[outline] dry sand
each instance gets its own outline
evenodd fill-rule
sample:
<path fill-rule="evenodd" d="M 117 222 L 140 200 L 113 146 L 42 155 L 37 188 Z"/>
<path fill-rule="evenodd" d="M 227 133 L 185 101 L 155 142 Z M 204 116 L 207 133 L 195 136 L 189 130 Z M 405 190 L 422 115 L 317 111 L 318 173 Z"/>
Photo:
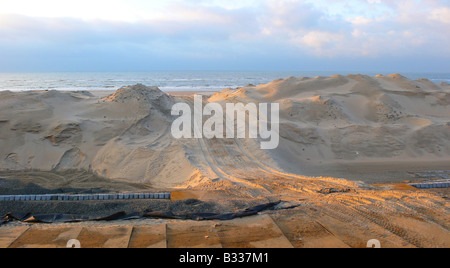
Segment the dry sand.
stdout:
<path fill-rule="evenodd" d="M 31 170 L 53 174 L 87 172 L 99 177 L 97 186 L 94 180 L 65 180 L 65 188 L 105 188 L 105 180 L 111 181 L 112 191 L 133 187 L 144 189 L 189 191 L 188 196 L 225 207 L 239 207 L 229 200 L 273 201 L 280 200 L 296 208 L 288 211 L 276 211 L 271 215 L 289 239 L 297 246 L 306 246 L 298 237 L 328 235 L 332 234 L 348 246 L 359 247 L 362 243 L 356 237 L 380 238 L 394 247 L 412 246 L 421 247 L 446 247 L 450 246 L 448 189 L 436 191 L 424 191 L 402 186 L 405 181 L 430 179 L 416 175 L 416 171 L 450 171 L 450 88 L 444 84 L 437 85 L 424 79 L 414 81 L 396 74 L 373 77 L 359 75 L 280 79 L 268 84 L 244 87 L 236 90 L 227 89 L 213 95 L 209 94 L 203 100 L 224 104 L 230 102 L 278 102 L 281 108 L 280 147 L 271 151 L 260 150 L 259 141 L 250 139 L 210 139 L 174 140 L 170 133 L 171 122 L 170 109 L 174 103 L 182 101 L 192 104 L 193 97 L 185 94 L 165 94 L 155 87 L 136 86 L 123 88 L 112 94 L 108 92 L 0 92 L 0 171 L 0 184 L 12 179 L 25 183 L 32 182 L 46 190 L 61 187 L 62 176 L 40 175 L 33 181 L 33 176 L 18 176 L 16 172 Z M 374 185 L 382 182 L 395 182 L 394 187 Z"/>

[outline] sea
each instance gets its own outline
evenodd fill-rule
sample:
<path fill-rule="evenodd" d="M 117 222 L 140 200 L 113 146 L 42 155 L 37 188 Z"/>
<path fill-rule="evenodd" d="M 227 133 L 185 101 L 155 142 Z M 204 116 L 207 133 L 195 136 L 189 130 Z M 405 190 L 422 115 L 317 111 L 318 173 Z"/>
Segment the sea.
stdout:
<path fill-rule="evenodd" d="M 305 77 L 328 76 L 337 74 L 346 75 L 350 72 L 293 71 L 153 71 L 151 72 L 63 72 L 59 73 L 55 72 L 51 73 L 0 73 L 0 90 L 18 91 L 37 90 L 51 90 L 72 91 L 95 90 L 116 90 L 122 87 L 137 84 L 143 84 L 149 86 L 157 86 L 164 91 L 218 91 L 228 88 L 236 88 L 251 84 L 256 85 L 264 83 L 268 83 L 274 80 L 293 76 L 298 77 Z M 445 82 L 450 83 L 450 73 L 400 73 L 406 77 L 412 79 L 426 78 L 435 83 Z M 380 72 L 375 72 L 371 73 L 361 73 L 363 74 L 373 76 L 380 74 Z M 391 73 L 381 73 L 387 75 Z"/>

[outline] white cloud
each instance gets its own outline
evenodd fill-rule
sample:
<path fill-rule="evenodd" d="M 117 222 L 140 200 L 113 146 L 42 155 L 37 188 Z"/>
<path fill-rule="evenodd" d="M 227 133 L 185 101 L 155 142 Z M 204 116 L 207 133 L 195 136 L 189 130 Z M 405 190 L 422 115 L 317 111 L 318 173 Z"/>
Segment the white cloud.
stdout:
<path fill-rule="evenodd" d="M 31 0 L 16 0 L 12 1 L 6 0 L 0 0 L 0 13 L 18 14 L 33 17 L 45 17 L 49 18 L 66 17 L 90 20 L 100 19 L 104 20 L 121 21 L 132 21 L 142 16 L 142 12 L 126 2 L 121 0 L 78 0 L 74 1 L 70 0 L 66 1 L 56 0 L 41 0 L 37 1 Z"/>
<path fill-rule="evenodd" d="M 100 45 L 111 47 L 128 46 L 151 50 L 157 48 L 161 54 L 210 55 L 215 58 L 223 58 L 250 55 L 254 57 L 261 55 L 283 54 L 288 61 L 292 56 L 313 55 L 319 58 L 369 58 L 398 56 L 411 57 L 418 55 L 429 57 L 450 58 L 449 36 L 450 10 L 447 0 L 349 0 L 345 1 L 319 0 L 174 0 L 159 1 L 153 0 L 83 0 L 71 1 L 49 0 L 0 0 L 0 39 L 6 52 L 15 50 L 14 44 L 25 43 L 64 47 L 71 43 L 88 47 Z"/>
<path fill-rule="evenodd" d="M 438 8 L 433 10 L 430 15 L 431 19 L 436 20 L 443 23 L 448 24 L 450 24 L 450 8 L 446 7 L 442 8 Z M 450 29 L 447 29 L 448 32 L 446 33 L 450 34 Z"/>

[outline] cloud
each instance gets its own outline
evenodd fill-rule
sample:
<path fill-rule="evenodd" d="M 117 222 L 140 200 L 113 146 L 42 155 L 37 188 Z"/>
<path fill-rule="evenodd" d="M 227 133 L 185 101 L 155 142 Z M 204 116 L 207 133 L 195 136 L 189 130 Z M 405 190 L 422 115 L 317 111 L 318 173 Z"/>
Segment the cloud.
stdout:
<path fill-rule="evenodd" d="M 449 26 L 450 10 L 448 1 L 430 0 L 406 0 L 402 1 L 384 0 L 354 0 L 342 1 L 320 0 L 260 0 L 256 1 L 172 0 L 159 4 L 153 1 L 139 2 L 135 0 L 127 2 L 116 0 L 110 4 L 96 5 L 84 15 L 78 15 L 88 2 L 83 0 L 76 11 L 57 6 L 63 16 L 59 16 L 55 13 L 39 16 L 30 11 L 19 13 L 0 14 L 0 69 L 5 70 L 15 64 L 20 70 L 20 62 L 14 63 L 13 55 L 26 55 L 29 62 L 45 62 L 45 66 L 61 66 L 55 61 L 62 60 L 79 68 L 89 65 L 101 66 L 103 60 L 107 69 L 113 62 L 122 67 L 126 64 L 156 69 L 155 63 L 167 62 L 166 68 L 170 68 L 172 64 L 188 68 L 203 68 L 227 62 L 230 69 L 245 66 L 258 68 L 261 61 L 267 62 L 265 66 L 275 66 L 279 68 L 293 60 L 329 62 L 372 62 L 377 59 L 381 61 L 387 58 L 402 60 L 409 58 L 430 58 L 440 62 L 450 59 L 450 44 Z M 7 8 L 2 11 L 20 11 L 20 9 Z M 101 9 L 110 6 L 110 10 L 102 13 Z M 448 64 L 439 64 L 448 70 Z M 288 67 L 299 66 L 292 63 Z"/>
<path fill-rule="evenodd" d="M 450 8 L 446 7 L 445 8 L 441 8 L 432 10 L 430 14 L 430 19 L 435 20 L 436 20 L 441 23 L 448 24 L 450 24 Z"/>

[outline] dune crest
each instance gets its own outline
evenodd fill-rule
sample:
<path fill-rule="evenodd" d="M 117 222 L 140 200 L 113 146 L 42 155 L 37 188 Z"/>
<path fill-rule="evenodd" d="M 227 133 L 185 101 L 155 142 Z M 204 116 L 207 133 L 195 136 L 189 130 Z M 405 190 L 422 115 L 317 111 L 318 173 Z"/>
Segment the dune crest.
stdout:
<path fill-rule="evenodd" d="M 260 150 L 258 140 L 247 139 L 223 140 L 209 140 L 203 139 L 175 140 L 171 134 L 171 125 L 174 119 L 170 114 L 172 105 L 178 102 L 192 103 L 189 97 L 177 99 L 164 93 L 156 87 L 148 87 L 140 84 L 122 88 L 107 97 L 102 98 L 88 92 L 59 92 L 55 91 L 27 92 L 0 92 L 0 170 L 24 170 L 33 169 L 47 171 L 77 169 L 91 171 L 106 178 L 149 184 L 156 188 L 201 186 L 208 187 L 229 187 L 229 182 L 254 186 L 247 179 L 250 174 L 263 177 L 265 173 L 283 175 L 289 173 L 303 175 L 309 168 L 344 162 L 355 164 L 369 162 L 427 160 L 450 160 L 450 90 L 447 84 L 435 84 L 428 80 L 410 80 L 397 73 L 386 76 L 380 75 L 373 77 L 362 75 L 279 79 L 267 84 L 250 85 L 237 89 L 225 89 L 206 100 L 224 105 L 228 102 L 259 103 L 280 103 L 280 145 L 277 149 L 268 151 Z"/>
<path fill-rule="evenodd" d="M 107 178 L 152 184 L 156 187 L 172 187 L 183 183 L 197 171 L 188 161 L 183 146 L 170 135 L 171 116 L 169 111 L 176 100 L 155 87 L 147 87 L 142 84 L 123 88 L 104 98 L 97 97 L 87 92 L 60 92 L 54 91 L 14 92 L 1 92 L 0 107 L 1 120 L 0 125 L 0 170 L 30 170 L 57 171 L 75 169 L 90 171 Z"/>
<path fill-rule="evenodd" d="M 438 85 L 424 79 L 413 81 L 399 74 L 371 76 L 355 75 L 323 77 L 308 80 L 293 77 L 283 80 L 278 80 L 255 87 L 244 87 L 238 90 L 239 95 L 229 91 L 217 93 L 211 100 L 225 102 L 235 99 L 245 102 L 279 102 L 281 110 L 281 124 L 280 128 L 281 142 L 279 148 L 268 153 L 282 169 L 299 174 L 314 166 L 318 169 L 325 164 L 348 163 L 355 165 L 366 162 L 427 161 L 450 159 L 450 130 L 449 126 L 450 104 L 450 89 L 444 84 Z"/>

